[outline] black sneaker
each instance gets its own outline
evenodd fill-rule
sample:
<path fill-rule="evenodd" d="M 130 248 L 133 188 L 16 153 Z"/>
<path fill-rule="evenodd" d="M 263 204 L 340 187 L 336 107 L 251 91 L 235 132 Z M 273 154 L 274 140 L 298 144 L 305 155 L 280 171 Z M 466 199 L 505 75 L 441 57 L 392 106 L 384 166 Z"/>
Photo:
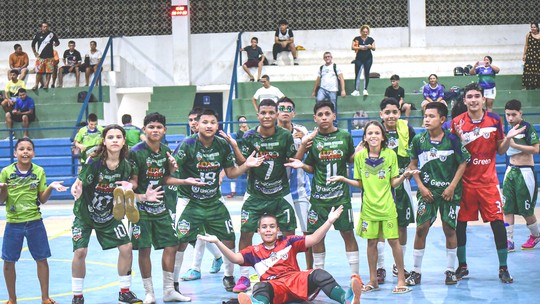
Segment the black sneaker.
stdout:
<path fill-rule="evenodd" d="M 143 301 L 137 298 L 135 294 L 131 291 L 126 291 L 128 292 L 119 292 L 119 295 L 118 302 L 122 304 L 141 304 L 144 302 Z"/>
<path fill-rule="evenodd" d="M 392 273 L 393 277 L 397 277 L 398 276 L 398 272 L 396 264 L 393 264 L 393 266 Z M 404 268 L 404 277 L 407 278 L 410 276 L 410 273 L 406 270 Z"/>
<path fill-rule="evenodd" d="M 421 283 L 421 274 L 414 271 L 412 271 L 409 276 L 409 277 L 405 279 L 405 282 L 407 286 L 413 286 L 417 285 Z"/>
<path fill-rule="evenodd" d="M 386 270 L 383 268 L 378 268 L 377 271 L 377 278 L 378 284 L 384 284 L 385 282 L 386 274 Z"/>
<path fill-rule="evenodd" d="M 455 274 L 455 275 L 458 280 L 462 280 L 461 279 L 469 274 L 468 267 L 465 265 L 461 265 L 456 269 Z"/>
<path fill-rule="evenodd" d="M 500 268 L 499 273 L 499 277 L 502 282 L 505 283 L 510 284 L 508 283 L 513 283 L 513 279 L 510 275 L 507 268 L 505 266 L 504 268 Z"/>
<path fill-rule="evenodd" d="M 235 287 L 236 283 L 234 276 L 224 276 L 223 279 L 223 284 L 226 291 L 232 292 L 234 287 Z"/>
<path fill-rule="evenodd" d="M 458 281 L 454 272 L 449 270 L 448 269 L 445 273 L 446 278 L 445 279 L 445 284 L 448 285 L 452 285 L 457 284 L 457 280 Z"/>
<path fill-rule="evenodd" d="M 175 291 L 180 292 L 179 287 L 179 282 L 174 282 L 174 289 Z"/>
<path fill-rule="evenodd" d="M 72 300 L 72 304 L 84 304 L 84 298 L 83 296 L 79 297 L 75 297 L 75 295 Z"/>

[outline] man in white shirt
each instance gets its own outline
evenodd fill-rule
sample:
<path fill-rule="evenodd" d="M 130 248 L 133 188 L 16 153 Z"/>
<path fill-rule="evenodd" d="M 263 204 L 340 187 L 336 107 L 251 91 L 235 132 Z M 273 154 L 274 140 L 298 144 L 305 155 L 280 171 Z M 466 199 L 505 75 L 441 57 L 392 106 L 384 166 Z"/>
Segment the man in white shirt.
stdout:
<path fill-rule="evenodd" d="M 257 90 L 253 96 L 252 101 L 255 111 L 258 112 L 258 102 L 264 99 L 270 99 L 277 103 L 278 99 L 279 99 L 285 96 L 279 89 L 275 87 L 270 85 L 270 77 L 267 75 L 263 75 L 260 80 L 263 87 Z"/>
<path fill-rule="evenodd" d="M 337 114 L 337 100 L 338 92 L 340 92 L 341 97 L 346 97 L 344 78 L 341 69 L 336 64 L 332 62 L 333 58 L 331 52 L 324 52 L 323 57 L 325 64 L 320 67 L 317 76 L 315 84 L 313 89 L 312 96 L 316 98 L 317 103 L 321 102 L 326 99 L 332 102 Z"/>

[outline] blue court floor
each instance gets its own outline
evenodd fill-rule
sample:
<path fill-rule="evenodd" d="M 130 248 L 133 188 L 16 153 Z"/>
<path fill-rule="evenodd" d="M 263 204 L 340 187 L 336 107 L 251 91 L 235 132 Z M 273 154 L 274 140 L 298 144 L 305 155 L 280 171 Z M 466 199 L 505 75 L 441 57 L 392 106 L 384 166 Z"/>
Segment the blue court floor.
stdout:
<path fill-rule="evenodd" d="M 390 292 L 398 281 L 391 276 L 392 258 L 390 247 L 386 246 L 385 255 L 387 274 L 387 282 L 380 286 L 382 290 L 361 295 L 362 303 L 454 303 L 458 302 L 475 303 L 479 302 L 498 303 L 536 303 L 540 281 L 540 248 L 527 251 L 517 250 L 509 255 L 508 261 L 510 273 L 514 278 L 514 284 L 501 284 L 498 278 L 498 263 L 490 225 L 469 225 L 467 254 L 470 273 L 469 277 L 452 286 L 446 286 L 443 281 L 446 262 L 444 234 L 441 227 L 433 227 L 429 233 L 422 269 L 422 284 L 414 287 L 412 292 L 396 296 Z M 49 260 L 51 297 L 59 303 L 71 303 L 71 263 L 72 255 L 70 229 L 72 217 L 70 204 L 61 203 L 42 207 L 43 215 L 49 234 L 52 256 Z M 117 249 L 102 251 L 94 236 L 90 244 L 87 260 L 87 276 L 85 280 L 84 293 L 87 304 L 117 303 L 118 287 L 116 265 L 118 254 Z M 211 255 L 206 251 L 202 267 L 202 280 L 181 283 L 180 288 L 183 293 L 192 298 L 192 303 L 220 303 L 234 297 L 235 294 L 224 291 L 221 280 L 224 273 L 212 274 L 208 273 L 212 259 Z M 40 303 L 39 285 L 36 273 L 36 266 L 28 251 L 24 250 L 21 260 L 16 264 L 18 303 Z M 342 286 L 349 288 L 349 268 L 345 258 L 344 245 L 338 232 L 331 230 L 326 239 L 326 268 Z M 162 290 L 161 251 L 154 251 L 152 255 L 154 286 L 158 303 L 162 303 Z M 134 256 L 132 289 L 140 298 L 144 298 L 144 291 L 137 264 L 137 252 Z M 357 238 L 360 249 L 360 269 L 362 280 L 368 282 L 368 272 L 365 240 Z M 414 225 L 408 229 L 408 246 L 405 259 L 406 269 L 411 269 L 414 234 Z M 517 224 L 515 230 L 516 247 L 526 241 L 529 233 L 524 225 Z M 234 222 L 239 223 L 239 211 L 240 203 L 234 202 L 229 205 Z M 0 279 L 0 299 L 2 303 L 8 298 L 3 275 Z M 192 247 L 186 251 L 182 273 L 186 271 L 191 264 Z M 5 207 L 0 207 L 0 235 L 2 235 L 5 222 Z M 334 303 L 321 292 L 314 303 Z M 298 259 L 304 267 L 303 253 Z M 235 267 L 235 276 L 238 277 L 239 268 Z M 257 235 L 253 243 L 260 241 Z"/>

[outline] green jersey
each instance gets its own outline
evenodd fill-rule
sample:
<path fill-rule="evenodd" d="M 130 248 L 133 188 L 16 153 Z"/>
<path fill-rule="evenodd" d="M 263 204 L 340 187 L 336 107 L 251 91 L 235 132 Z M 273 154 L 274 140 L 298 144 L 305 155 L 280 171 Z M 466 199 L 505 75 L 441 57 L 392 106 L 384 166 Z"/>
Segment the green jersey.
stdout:
<path fill-rule="evenodd" d="M 337 131 L 327 134 L 318 133 L 315 137 L 304 162 L 308 165 L 312 166 L 314 170 L 311 188 L 311 195 L 310 202 L 314 204 L 330 206 L 336 206 L 350 202 L 350 193 L 349 186 L 343 182 L 331 183 L 327 182 L 330 177 L 338 175 L 348 177 L 347 163 L 355 151 L 353 140 L 351 134 L 344 130 L 338 129 Z"/>
<path fill-rule="evenodd" d="M 135 192 L 143 195 L 151 184 L 155 188 L 159 185 L 165 187 L 163 184 L 163 178 L 170 175 L 169 168 L 169 163 L 167 153 L 172 151 L 165 145 L 160 143 L 159 153 L 152 151 L 146 142 L 141 142 L 133 147 L 130 151 L 129 156 L 134 168 L 134 174 L 138 176 L 138 186 Z M 165 202 L 162 200 L 155 202 L 149 202 L 141 201 L 137 202 L 141 219 L 158 218 L 168 213 Z"/>
<path fill-rule="evenodd" d="M 264 138 L 257 132 L 257 128 L 248 130 L 245 134 L 242 142 L 240 146 L 243 156 L 247 158 L 253 151 L 257 151 L 256 156 L 265 156 L 265 161 L 259 167 L 251 168 L 248 173 L 248 178 L 247 193 L 253 196 L 263 198 L 281 198 L 290 193 L 290 188 L 286 168 L 284 164 L 295 155 L 296 150 L 291 132 L 280 127 L 276 126 L 276 132 L 271 136 Z"/>
<path fill-rule="evenodd" d="M 140 136 L 144 134 L 142 130 L 139 128 L 135 126 L 130 124 L 127 124 L 123 126 L 123 127 L 126 133 L 126 143 L 130 149 L 141 141 Z"/>
<path fill-rule="evenodd" d="M 396 153 L 392 150 L 388 148 L 383 148 L 380 153 L 378 158 L 370 158 L 368 149 L 366 148 L 357 153 L 354 158 L 354 179 L 361 180 L 363 191 L 362 197 L 361 216 L 362 220 L 379 221 L 397 219 L 397 213 L 391 185 L 391 179 L 399 175 L 399 171 Z"/>
<path fill-rule="evenodd" d="M 0 183 L 7 183 L 6 220 L 9 223 L 19 223 L 37 220 L 41 218 L 38 199 L 38 194 L 47 189 L 46 178 L 43 168 L 33 163 L 27 172 L 20 172 L 15 163 L 3 168 L 0 174 Z"/>
<path fill-rule="evenodd" d="M 535 130 L 534 126 L 522 120 L 519 125 L 521 127 L 525 126 L 526 127 L 525 131 L 515 136 L 513 139 L 516 144 L 527 146 L 531 146 L 535 144 L 539 143 L 538 136 Z M 513 147 L 509 147 L 506 153 L 509 157 L 518 154 L 523 152 Z"/>
<path fill-rule="evenodd" d="M 85 146 L 86 150 L 81 152 L 81 163 L 85 163 L 86 160 L 92 152 L 94 152 L 97 147 L 102 141 L 102 135 L 103 127 L 97 126 L 95 130 L 90 130 L 86 127 L 81 128 L 76 135 L 74 140 L 79 143 Z"/>
<path fill-rule="evenodd" d="M 74 214 L 83 221 L 89 220 L 93 223 L 100 224 L 105 224 L 113 219 L 112 209 L 113 209 L 113 190 L 118 187 L 116 181 L 129 181 L 134 171 L 130 162 L 125 159 L 119 162 L 118 167 L 111 171 L 104 162 L 101 156 L 98 157 L 88 159 L 87 165 L 83 167 L 78 177 L 82 183 L 83 191 L 81 197 L 75 202 L 74 209 Z"/>
<path fill-rule="evenodd" d="M 191 199 L 197 203 L 204 203 L 210 201 L 214 201 L 221 197 L 219 178 L 220 172 L 225 168 L 234 167 L 234 156 L 228 143 L 222 138 L 216 136 L 213 141 L 210 147 L 206 147 L 200 142 L 198 133 L 186 138 L 174 153 L 179 169 L 179 178 L 184 179 L 191 177 L 194 178 L 200 178 L 201 182 L 205 182 L 207 185 L 202 187 L 185 185 L 178 187 L 178 196 Z"/>
<path fill-rule="evenodd" d="M 453 179 L 460 164 L 466 162 L 470 159 L 470 155 L 457 136 L 446 129 L 444 135 L 441 141 L 437 142 L 430 139 L 430 135 L 427 131 L 419 134 L 414 137 L 409 150 L 411 159 L 418 160 L 418 166 L 423 185 L 430 189 L 439 189 L 443 190 L 449 186 Z M 461 192 L 461 180 L 455 190 Z"/>

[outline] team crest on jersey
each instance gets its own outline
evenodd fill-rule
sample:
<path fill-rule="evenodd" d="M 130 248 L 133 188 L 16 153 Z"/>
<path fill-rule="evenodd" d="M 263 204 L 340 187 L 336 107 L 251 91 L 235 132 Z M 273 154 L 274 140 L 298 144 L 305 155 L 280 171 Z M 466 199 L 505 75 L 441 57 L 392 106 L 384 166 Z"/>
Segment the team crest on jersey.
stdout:
<path fill-rule="evenodd" d="M 433 146 L 430 150 L 430 157 L 434 157 L 433 158 L 437 157 L 437 149 L 434 147 Z"/>
<path fill-rule="evenodd" d="M 93 181 L 94 177 L 94 175 L 93 174 L 89 174 L 87 177 L 87 182 L 90 183 Z"/>
<path fill-rule="evenodd" d="M 254 148 L 257 150 L 261 149 L 260 148 L 260 143 L 256 142 L 254 144 Z"/>
<path fill-rule="evenodd" d="M 388 148 L 393 149 L 397 147 L 398 145 L 398 139 L 391 137 L 388 140 L 388 145 L 387 143 Z"/>
<path fill-rule="evenodd" d="M 72 228 L 72 237 L 73 241 L 77 241 L 81 239 L 82 237 L 82 232 L 80 228 L 76 227 Z"/>
<path fill-rule="evenodd" d="M 322 142 L 318 142 L 316 148 L 320 151 L 324 148 L 324 144 Z"/>
<path fill-rule="evenodd" d="M 184 151 L 183 150 L 179 150 L 177 153 L 177 157 L 180 159 L 184 158 L 186 155 Z"/>
<path fill-rule="evenodd" d="M 385 179 L 386 175 L 386 171 L 381 169 L 381 170 L 378 171 L 378 175 L 379 179 Z"/>
<path fill-rule="evenodd" d="M 364 172 L 366 178 L 370 177 L 369 176 L 369 172 L 367 171 Z"/>
<path fill-rule="evenodd" d="M 420 137 L 420 143 L 424 143 L 425 142 L 425 138 L 424 137 Z"/>
<path fill-rule="evenodd" d="M 308 214 L 308 220 L 309 224 L 313 225 L 317 223 L 318 219 L 318 215 L 315 211 L 311 210 Z"/>
<path fill-rule="evenodd" d="M 183 220 L 178 223 L 177 230 L 180 234 L 185 235 L 189 232 L 190 228 L 190 223 L 185 220 Z"/>
<path fill-rule="evenodd" d="M 196 155 L 196 159 L 199 161 L 203 160 L 202 159 L 202 155 L 199 151 Z"/>
<path fill-rule="evenodd" d="M 249 219 L 249 212 L 244 210 L 242 210 L 241 213 L 241 224 L 245 224 L 248 223 Z"/>
<path fill-rule="evenodd" d="M 368 227 L 368 223 L 366 221 L 362 221 L 362 232 L 367 232 Z"/>
<path fill-rule="evenodd" d="M 132 230 L 132 237 L 135 239 L 139 239 L 140 237 L 141 232 L 140 228 L 141 227 L 137 225 L 133 225 Z"/>
<path fill-rule="evenodd" d="M 423 216 L 421 215 L 425 214 L 426 210 L 426 206 L 423 204 L 419 204 L 418 207 L 418 216 Z"/>
<path fill-rule="evenodd" d="M 192 192 L 194 193 L 198 193 L 200 190 L 201 189 L 197 186 L 192 186 Z"/>
<path fill-rule="evenodd" d="M 485 132 L 482 134 L 484 138 L 489 139 L 490 137 L 490 132 Z"/>
<path fill-rule="evenodd" d="M 445 162 L 447 158 L 447 156 L 445 155 L 440 155 L 439 160 L 440 158 L 441 162 Z"/>
<path fill-rule="evenodd" d="M 473 130 L 473 134 L 476 136 L 479 136 L 480 134 L 480 129 L 479 127 L 475 127 Z"/>
<path fill-rule="evenodd" d="M 38 184 L 38 182 L 37 181 L 30 183 L 29 188 L 29 189 L 33 189 L 32 190 L 37 188 Z"/>

